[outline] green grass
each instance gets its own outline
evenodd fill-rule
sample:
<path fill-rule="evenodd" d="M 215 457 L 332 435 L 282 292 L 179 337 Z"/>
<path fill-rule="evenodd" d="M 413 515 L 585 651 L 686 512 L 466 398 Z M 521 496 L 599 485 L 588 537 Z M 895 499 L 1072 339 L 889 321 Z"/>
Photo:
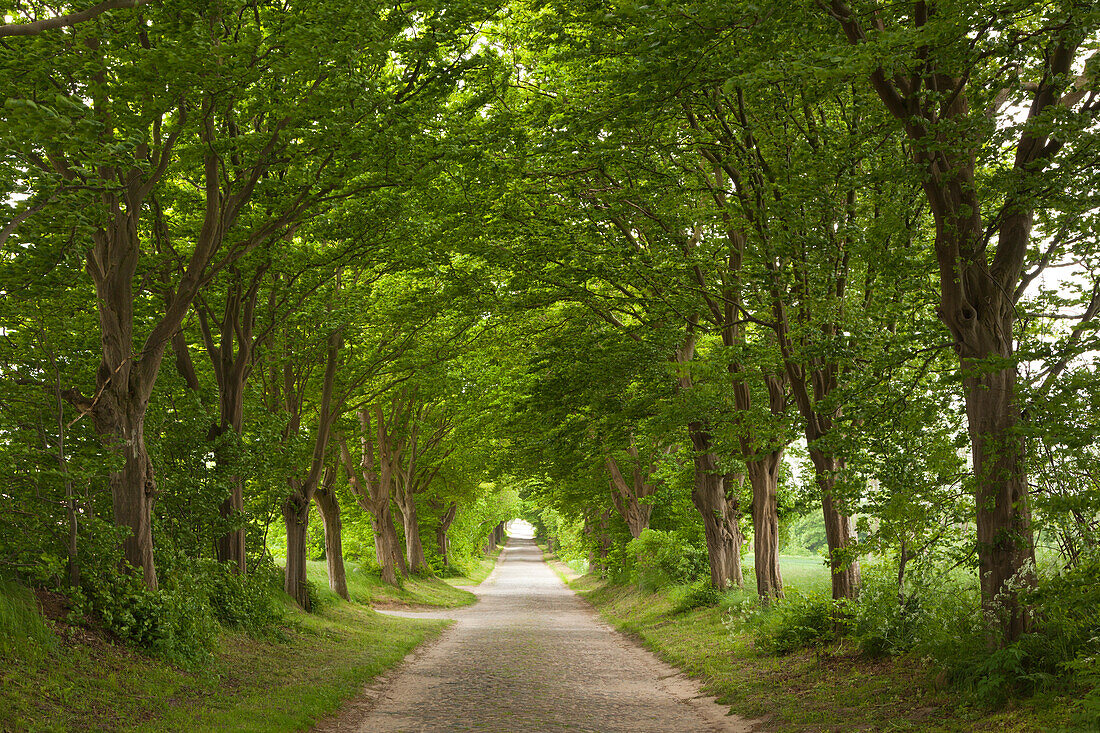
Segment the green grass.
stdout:
<path fill-rule="evenodd" d="M 374 613 L 366 604 L 401 604 L 452 607 L 470 604 L 477 598 L 452 584 L 477 584 L 491 573 L 497 554 L 476 563 L 465 577 L 442 579 L 412 577 L 396 589 L 349 564 L 347 577 L 352 603 L 345 602 L 328 588 L 326 563 L 310 562 L 306 573 L 318 588 L 319 612 L 304 614 L 284 595 L 287 618 L 282 640 L 256 639 L 237 633 L 223 633 L 210 664 L 198 672 L 188 672 L 108 642 L 80 627 L 54 626 L 38 613 L 32 593 L 16 584 L 0 581 L 0 731 L 12 731 L 294 731 L 309 728 L 361 690 L 365 683 L 400 660 L 419 643 L 438 634 L 449 622 L 399 618 Z"/>
<path fill-rule="evenodd" d="M 291 611 L 285 641 L 259 640 L 239 634 L 223 634 L 210 666 L 191 674 L 123 648 L 87 636 L 84 630 L 65 628 L 59 644 L 39 661 L 25 658 L 0 660 L 0 729 L 7 731 L 292 731 L 310 727 L 322 717 L 337 710 L 345 700 L 359 692 L 367 681 L 402 659 L 417 644 L 438 634 L 446 622 L 387 617 L 360 606 L 342 602 L 326 605 L 318 615 Z"/>
<path fill-rule="evenodd" d="M 1053 693 L 1012 702 L 1010 708 L 998 712 L 985 709 L 937 683 L 921 660 L 901 657 L 869 661 L 843 643 L 776 656 L 754 646 L 751 629 L 739 623 L 729 609 L 754 597 L 751 567 L 744 570 L 748 591 L 735 590 L 725 593 L 719 606 L 674 613 L 687 587 L 664 588 L 651 593 L 632 586 L 610 585 L 587 575 L 570 584 L 590 600 L 609 622 L 638 638 L 662 658 L 703 681 L 705 689 L 743 718 L 762 719 L 764 731 L 1016 731 L 1054 730 L 1066 728 L 1073 700 Z M 829 590 L 828 574 L 818 558 L 782 557 L 781 568 L 787 589 L 804 592 Z"/>
<path fill-rule="evenodd" d="M 48 624 L 37 611 L 33 594 L 28 590 L 17 584 L 0 578 L 0 665 L 5 660 L 40 660 L 48 652 L 56 648 L 56 642 Z"/>
<path fill-rule="evenodd" d="M 476 586 L 483 582 L 491 573 L 504 546 L 500 546 L 490 554 L 471 561 L 469 566 L 461 568 L 462 574 L 443 577 L 443 581 L 453 586 Z"/>
<path fill-rule="evenodd" d="M 476 596 L 468 591 L 460 589 L 438 578 L 411 576 L 402 580 L 398 588 L 382 582 L 377 573 L 361 569 L 356 564 L 348 563 L 346 572 L 349 595 L 352 602 L 367 605 L 386 605 L 399 604 L 417 606 L 454 607 L 469 605 L 476 601 Z M 339 598 L 328 586 L 327 565 L 325 561 L 309 561 L 307 565 L 307 578 L 316 585 L 321 604 L 326 605 L 336 602 Z"/>

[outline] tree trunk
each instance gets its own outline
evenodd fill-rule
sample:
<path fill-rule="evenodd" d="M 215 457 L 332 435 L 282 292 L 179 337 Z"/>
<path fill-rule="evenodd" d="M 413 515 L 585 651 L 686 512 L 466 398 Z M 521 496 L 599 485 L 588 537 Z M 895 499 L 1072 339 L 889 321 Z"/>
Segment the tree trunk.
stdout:
<path fill-rule="evenodd" d="M 450 559 L 449 554 L 450 549 L 448 531 L 456 515 L 457 507 L 456 502 L 450 502 L 446 509 L 440 517 L 440 523 L 436 531 L 436 537 L 439 550 L 444 566 L 449 566 Z"/>
<path fill-rule="evenodd" d="M 691 423 L 688 427 L 694 450 L 694 482 L 692 492 L 692 500 L 703 519 L 712 584 L 716 588 L 725 589 L 732 585 L 743 586 L 743 576 L 740 558 L 741 537 L 738 525 L 738 505 L 737 497 L 728 498 L 726 485 L 729 478 L 718 470 L 716 455 L 711 451 L 711 435 L 698 423 Z"/>
<path fill-rule="evenodd" d="M 360 427 L 361 456 L 357 468 L 353 460 L 345 438 L 338 436 L 341 459 L 348 476 L 350 485 L 361 507 L 371 513 L 376 555 L 381 571 L 381 579 L 388 584 L 398 586 L 398 571 L 403 576 L 408 575 L 404 555 L 400 550 L 393 522 L 390 498 L 393 492 L 395 460 L 389 445 L 390 440 L 380 408 L 376 405 L 373 409 L 376 420 L 378 451 L 377 462 L 375 456 L 375 435 L 371 425 L 371 409 L 361 408 L 358 412 Z"/>
<path fill-rule="evenodd" d="M 951 51 L 945 46 L 920 64 L 922 75 L 903 85 L 881 68 L 871 71 L 870 83 L 891 114 L 904 122 L 916 162 L 923 170 L 923 188 L 936 224 L 935 246 L 940 278 L 940 317 L 954 336 L 964 378 L 977 507 L 977 542 L 983 609 L 999 619 L 1007 641 L 1017 639 L 1028 629 L 1028 613 L 1018 600 L 1016 587 L 1035 584 L 1034 554 L 1023 438 L 1018 433 L 1020 414 L 1017 400 L 1013 334 L 1017 302 L 1035 276 L 1024 278 L 1036 208 L 1046 204 L 1041 176 L 1064 146 L 1061 131 L 1045 122 L 1022 125 L 1015 147 L 1014 174 L 1002 200 L 981 201 L 975 184 L 978 153 L 987 142 L 972 133 L 969 97 L 970 74 L 937 56 Z M 1064 107 L 1067 121 L 1087 112 L 1092 100 L 1076 88 L 1073 69 L 1085 38 L 1077 29 L 1055 24 L 1036 36 L 1033 48 L 1041 52 L 1017 62 L 1033 76 L 1027 123 L 1042 119 L 1053 108 Z M 839 21 L 850 43 L 858 46 L 868 38 L 859 15 L 838 0 L 830 4 L 829 13 Z M 932 87 L 956 89 L 948 106 L 924 105 L 917 96 Z M 992 246 L 985 217 L 997 225 L 996 247 Z M 965 33 L 957 36 L 960 50 L 974 43 Z M 923 14 L 910 17 L 916 27 L 928 19 Z M 982 210 L 992 203 L 999 211 Z"/>
<path fill-rule="evenodd" d="M 243 429 L 245 373 L 235 371 L 219 382 L 220 434 L 230 429 L 239 437 Z M 243 526 L 229 531 L 215 540 L 216 555 L 218 560 L 232 568 L 241 576 L 247 572 L 246 549 L 246 531 Z M 244 478 L 235 472 L 227 478 L 231 494 L 220 504 L 219 511 L 222 519 L 231 520 L 238 518 L 244 509 Z M 215 460 L 222 471 L 229 461 L 225 456 L 223 451 L 215 451 Z"/>
<path fill-rule="evenodd" d="M 282 510 L 287 538 L 287 553 L 285 571 L 284 588 L 287 594 L 302 608 L 307 611 L 311 610 L 307 584 L 306 566 L 307 554 L 307 538 L 310 503 L 302 494 L 302 482 L 298 480 L 291 480 L 291 494 L 283 501 Z"/>
<path fill-rule="evenodd" d="M 330 481 L 334 478 L 331 469 L 325 469 L 324 462 L 332 426 L 336 413 L 333 394 L 342 339 L 341 331 L 337 330 L 329 335 L 325 370 L 323 379 L 321 400 L 318 406 L 318 425 L 314 437 L 311 463 L 305 479 L 294 478 L 289 481 L 290 492 L 282 507 L 287 531 L 287 559 L 284 590 L 304 609 L 310 610 L 306 584 L 306 533 L 308 526 L 310 505 L 322 479 L 322 471 L 326 472 L 326 478 Z M 293 414 L 300 416 L 303 403 L 301 391 L 291 400 L 295 405 Z M 293 428 L 296 432 L 299 426 L 298 418 L 294 418 Z"/>
<path fill-rule="evenodd" d="M 129 565 L 142 570 L 146 586 L 153 590 L 159 586 L 153 558 L 153 543 L 151 527 L 151 513 L 156 491 L 153 468 L 144 444 L 144 424 L 147 402 L 136 397 L 125 389 L 116 391 L 108 387 L 101 395 L 95 414 L 96 431 L 107 437 L 108 443 L 123 454 L 123 466 L 109 475 L 114 523 L 130 529 L 130 534 L 122 541 L 123 557 Z"/>
<path fill-rule="evenodd" d="M 420 534 L 418 515 L 415 501 L 409 501 L 407 505 L 401 509 L 405 538 L 407 567 L 409 573 L 421 573 L 428 570 Z"/>
<path fill-rule="evenodd" d="M 342 526 L 340 505 L 333 487 L 336 471 L 327 468 L 325 478 L 313 496 L 323 521 L 325 540 L 325 552 L 328 568 L 329 588 L 346 600 L 350 600 L 347 585 L 345 567 L 342 548 Z"/>
<path fill-rule="evenodd" d="M 783 449 L 766 454 L 760 460 L 753 460 L 746 463 L 753 495 L 752 509 L 755 570 L 758 594 L 764 604 L 768 605 L 772 599 L 784 597 L 782 580 L 779 564 L 778 505 L 778 487 L 779 467 L 782 460 Z"/>
<path fill-rule="evenodd" d="M 855 557 L 845 557 L 847 549 L 857 540 L 853 519 L 840 511 L 835 493 L 836 473 L 843 468 L 843 460 L 812 447 L 809 452 L 815 468 L 815 479 L 822 496 L 822 503 L 832 580 L 832 595 L 834 599 L 848 598 L 853 600 L 858 595 L 861 578 L 859 562 Z"/>
<path fill-rule="evenodd" d="M 1013 583 L 1034 584 L 1035 557 L 1024 458 L 1025 453 L 1023 437 L 1018 430 L 1019 411 L 1015 401 L 1016 370 L 1008 368 L 966 379 L 967 394 L 966 405 L 973 455 L 973 467 L 976 483 L 977 527 L 977 547 L 983 606 L 998 617 L 1007 639 L 1016 639 L 1027 630 L 1028 616 L 1014 591 L 1009 590 Z"/>
<path fill-rule="evenodd" d="M 400 552 L 400 547 L 393 521 L 388 499 L 384 506 L 373 513 L 372 525 L 374 532 L 376 555 L 381 568 L 381 578 L 384 582 L 394 586 L 398 585 L 398 571 L 403 577 L 408 574 L 404 553 Z"/>
<path fill-rule="evenodd" d="M 631 460 L 631 482 L 626 480 L 616 459 L 609 454 L 605 458 L 605 464 L 610 475 L 610 486 L 613 503 L 625 522 L 632 537 L 636 539 L 649 525 L 652 509 L 652 505 L 641 503 L 639 499 L 652 495 L 657 487 L 647 479 L 655 467 L 651 464 L 648 471 L 644 471 L 638 449 L 633 441 L 627 450 Z"/>

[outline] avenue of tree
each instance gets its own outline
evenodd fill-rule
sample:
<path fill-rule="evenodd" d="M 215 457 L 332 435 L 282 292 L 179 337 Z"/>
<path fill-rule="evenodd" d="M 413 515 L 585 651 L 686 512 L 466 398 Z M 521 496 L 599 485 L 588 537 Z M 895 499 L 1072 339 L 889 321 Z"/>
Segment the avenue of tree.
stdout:
<path fill-rule="evenodd" d="M 304 2 L 156 0 L 64 5 L 5 0 L 0 33 L 0 333 L 2 337 L 0 571 L 43 585 L 99 585 L 120 563 L 151 592 L 213 562 L 242 578 L 270 561 L 277 534 L 285 592 L 308 608 L 307 560 L 325 557 L 331 589 L 347 598 L 346 554 L 396 585 L 404 575 L 442 572 L 478 554 L 521 512 L 559 541 L 573 531 L 596 567 L 622 568 L 628 544 L 655 528 L 704 549 L 713 587 L 754 584 L 763 605 L 785 597 L 778 556 L 792 520 L 820 515 L 835 599 L 858 599 L 866 559 L 892 564 L 900 603 L 938 571 L 971 570 L 985 612 L 1007 642 L 1034 628 L 1028 596 L 1045 574 L 1096 564 L 1100 550 L 1097 341 L 1100 306 L 1100 7 L 1090 2 L 717 2 Z M 357 526 L 350 554 L 342 527 Z M 743 549 L 756 577 L 743 578 Z"/>

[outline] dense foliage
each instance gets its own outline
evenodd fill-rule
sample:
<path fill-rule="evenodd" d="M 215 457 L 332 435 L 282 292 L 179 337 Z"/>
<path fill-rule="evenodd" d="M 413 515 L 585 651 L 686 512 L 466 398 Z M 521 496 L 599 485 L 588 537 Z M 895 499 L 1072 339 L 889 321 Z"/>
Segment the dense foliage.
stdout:
<path fill-rule="evenodd" d="M 0 34 L 0 355 L 1 575 L 66 592 L 113 633 L 181 662 L 200 663 L 221 626 L 261 633 L 278 623 L 277 588 L 307 610 L 317 601 L 306 564 L 325 560 L 331 590 L 348 598 L 345 559 L 395 585 L 408 576 L 460 572 L 490 549 L 504 521 L 522 514 L 563 557 L 621 582 L 687 586 L 679 611 L 723 602 L 732 586 L 756 590 L 730 606 L 730 624 L 753 624 L 760 646 L 775 653 L 844 638 L 869 655 L 920 654 L 950 679 L 995 700 L 1069 678 L 1095 707 L 1100 649 L 1100 450 L 1098 446 L 1100 282 L 1100 5 L 1077 2 L 912 3 L 558 2 L 299 3 L 171 0 L 60 18 L 38 2 L 6 0 Z M 828 590 L 787 588 L 780 554 L 814 556 L 827 566 Z"/>

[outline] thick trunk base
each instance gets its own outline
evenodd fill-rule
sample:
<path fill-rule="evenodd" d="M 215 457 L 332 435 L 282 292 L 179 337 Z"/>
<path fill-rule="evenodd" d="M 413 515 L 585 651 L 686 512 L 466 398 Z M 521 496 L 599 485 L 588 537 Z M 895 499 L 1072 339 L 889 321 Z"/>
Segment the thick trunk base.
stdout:
<path fill-rule="evenodd" d="M 309 503 L 297 495 L 293 495 L 284 501 L 282 508 L 287 538 L 287 552 L 284 585 L 285 592 L 302 608 L 307 611 L 312 610 L 306 582 L 307 538 L 309 515 Z"/>
<path fill-rule="evenodd" d="M 131 532 L 122 542 L 123 559 L 131 566 L 142 571 L 145 585 L 154 591 L 159 585 L 154 562 L 152 530 L 152 508 L 156 492 L 153 468 L 144 444 L 143 425 L 144 408 L 140 417 L 133 418 L 126 424 L 117 426 L 116 435 L 127 435 L 128 439 L 119 441 L 124 458 L 122 469 L 110 475 L 110 483 L 114 521 L 118 525 L 129 528 Z"/>
<path fill-rule="evenodd" d="M 345 600 L 350 600 L 347 584 L 345 567 L 342 549 L 342 525 L 340 505 L 335 494 L 329 489 L 320 488 L 315 492 L 314 499 L 322 518 L 324 529 L 326 556 L 330 589 Z"/>
<path fill-rule="evenodd" d="M 755 569 L 758 595 L 766 606 L 771 600 L 784 597 L 783 583 L 779 565 L 778 490 L 778 473 L 783 451 L 769 453 L 762 460 L 746 462 L 753 494 L 752 510 Z"/>
<path fill-rule="evenodd" d="M 1019 411 L 1015 402 L 1016 382 L 1015 370 L 1010 368 L 967 378 L 966 404 L 976 486 L 977 549 L 983 607 L 989 615 L 997 619 L 1006 639 L 1015 640 L 1028 630 L 1030 623 L 1028 609 L 1020 603 L 1017 594 L 1018 589 L 1032 587 L 1035 582 L 1035 556 L 1026 478 L 1023 437 L 1018 434 Z"/>
<path fill-rule="evenodd" d="M 217 560 L 230 568 L 239 575 L 243 575 L 247 572 L 246 549 L 246 530 L 242 527 L 231 531 L 215 540 L 215 552 Z M 219 507 L 220 515 L 226 520 L 239 517 L 243 510 L 243 481 L 238 477 L 233 478 L 231 494 Z"/>
<path fill-rule="evenodd" d="M 376 554 L 381 570 L 381 578 L 385 583 L 395 586 L 399 585 L 398 572 L 402 576 L 407 576 L 407 571 L 404 555 L 399 549 L 398 539 L 395 531 L 391 512 L 388 506 L 378 512 L 372 523 L 374 534 Z"/>

